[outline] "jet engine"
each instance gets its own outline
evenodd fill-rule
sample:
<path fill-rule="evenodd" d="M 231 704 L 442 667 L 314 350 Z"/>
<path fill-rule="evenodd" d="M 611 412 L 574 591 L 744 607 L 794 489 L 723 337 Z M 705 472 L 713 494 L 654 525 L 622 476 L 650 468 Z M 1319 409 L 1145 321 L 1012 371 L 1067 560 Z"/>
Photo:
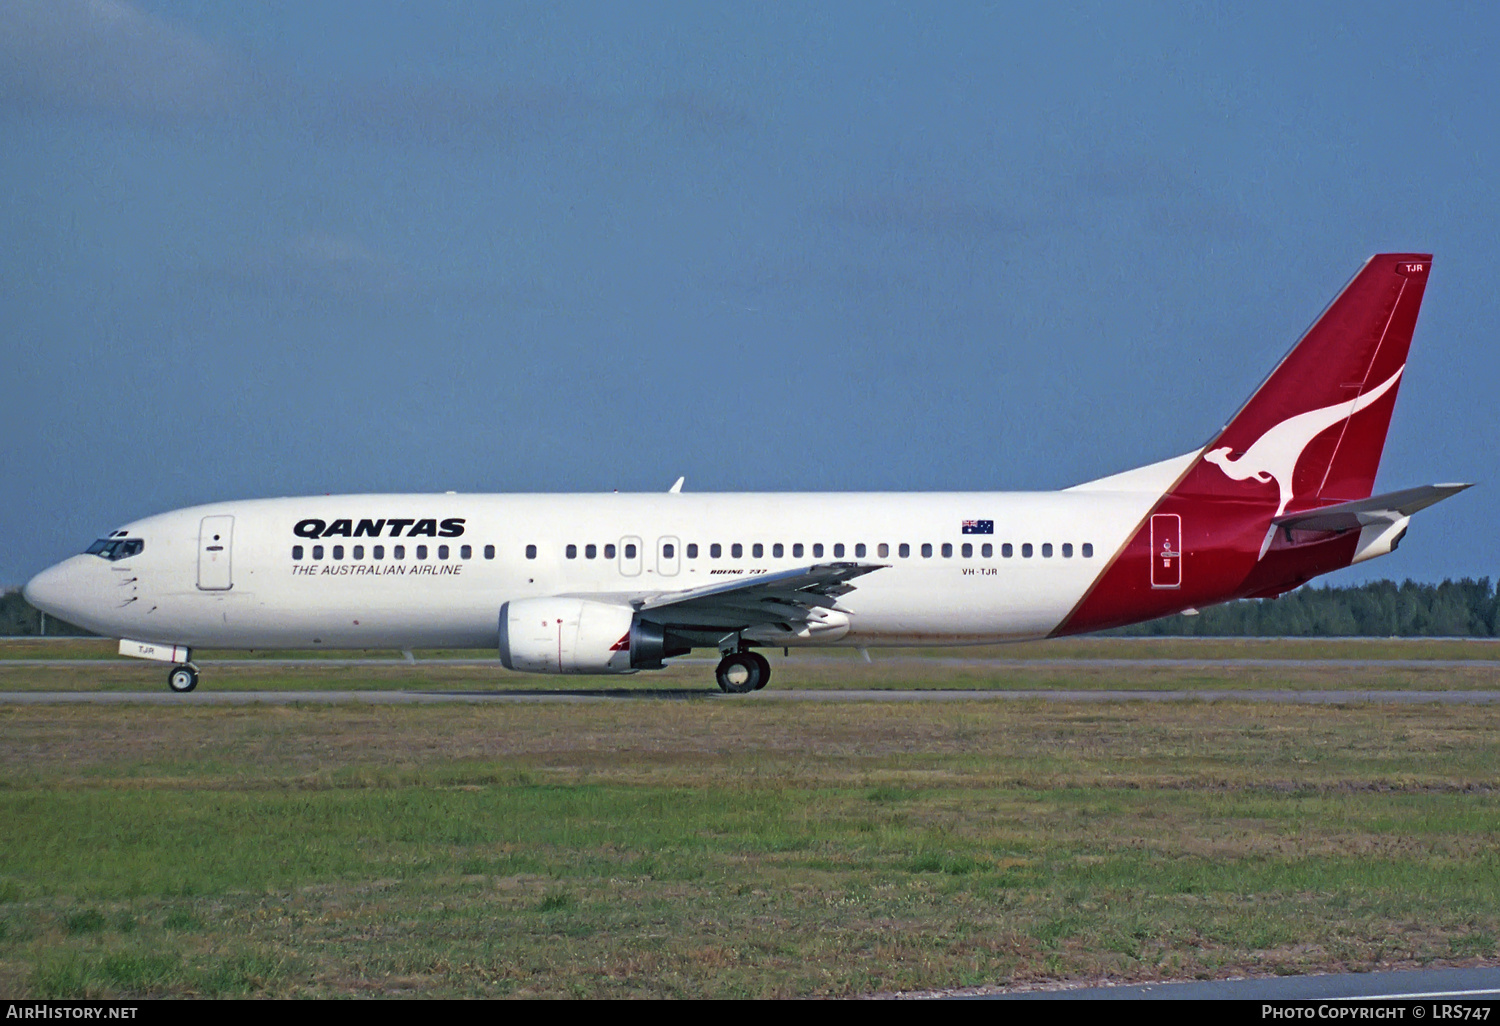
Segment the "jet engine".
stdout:
<path fill-rule="evenodd" d="M 502 604 L 499 614 L 499 658 L 506 669 L 526 672 L 564 674 L 615 674 L 662 668 L 664 658 L 687 653 L 690 647 L 668 634 L 661 625 L 642 620 L 631 607 L 582 599 L 557 597 L 519 600 Z"/>

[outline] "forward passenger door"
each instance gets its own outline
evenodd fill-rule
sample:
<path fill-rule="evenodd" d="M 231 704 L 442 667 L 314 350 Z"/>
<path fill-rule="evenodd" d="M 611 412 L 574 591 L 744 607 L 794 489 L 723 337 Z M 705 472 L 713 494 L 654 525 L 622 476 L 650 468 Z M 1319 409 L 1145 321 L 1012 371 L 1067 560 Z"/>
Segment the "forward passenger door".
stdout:
<path fill-rule="evenodd" d="M 205 516 L 200 523 L 197 588 L 207 591 L 226 591 L 232 589 L 232 539 L 234 516 Z"/>

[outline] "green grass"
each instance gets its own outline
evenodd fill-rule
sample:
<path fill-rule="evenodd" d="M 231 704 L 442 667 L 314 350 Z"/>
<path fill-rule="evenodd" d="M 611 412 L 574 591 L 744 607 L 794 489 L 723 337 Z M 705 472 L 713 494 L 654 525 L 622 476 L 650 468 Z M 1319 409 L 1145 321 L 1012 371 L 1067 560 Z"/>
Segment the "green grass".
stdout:
<path fill-rule="evenodd" d="M 818 705 L 649 702 L 570 707 L 8 708 L 0 719 L 0 990 L 16 996 L 318 995 L 731 997 L 852 994 L 1066 978 L 1154 979 L 1500 958 L 1500 710 L 1435 706 L 1319 708 L 1218 704 L 1069 706 L 1037 703 Z"/>
<path fill-rule="evenodd" d="M 1455 640 L 1233 639 L 1229 640 L 1084 638 L 975 648 L 879 650 L 868 664 L 855 652 L 835 649 L 771 654 L 775 689 L 964 689 L 983 690 L 1078 689 L 1091 690 L 1282 689 L 1439 690 L 1500 688 L 1500 642 Z M 593 692 L 602 690 L 673 696 L 716 694 L 710 658 L 672 665 L 667 670 L 617 677 L 563 677 L 505 672 L 489 651 L 424 652 L 414 665 L 384 651 L 300 653 L 202 650 L 202 691 L 380 690 L 508 692 Z M 111 641 L 0 641 L 0 691 L 163 691 L 166 664 L 114 658 Z M 1287 660 L 1376 659 L 1375 665 L 1357 668 L 1288 663 Z M 21 658 L 79 658 L 83 665 L 19 666 Z M 1277 664 L 1245 667 L 1212 662 L 1224 659 L 1282 660 Z M 1146 658 L 1203 661 L 1180 666 L 1131 665 Z M 422 659 L 461 658 L 487 661 L 476 665 L 442 665 Z M 262 659 L 303 658 L 310 662 L 294 666 L 266 665 Z M 1409 660 L 1459 660 L 1463 665 L 1398 665 Z M 340 658 L 377 658 L 380 664 L 339 665 Z M 1056 665 L 1058 659 L 1078 661 L 1076 665 Z"/>

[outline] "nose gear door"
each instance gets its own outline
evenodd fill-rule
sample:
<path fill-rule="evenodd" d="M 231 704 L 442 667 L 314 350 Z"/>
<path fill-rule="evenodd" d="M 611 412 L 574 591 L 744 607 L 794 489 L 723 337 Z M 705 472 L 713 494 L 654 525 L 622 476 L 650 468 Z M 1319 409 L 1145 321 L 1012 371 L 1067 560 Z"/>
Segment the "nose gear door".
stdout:
<path fill-rule="evenodd" d="M 232 571 L 231 567 L 233 516 L 209 516 L 202 519 L 200 527 L 197 588 L 207 591 L 225 591 L 232 588 Z"/>

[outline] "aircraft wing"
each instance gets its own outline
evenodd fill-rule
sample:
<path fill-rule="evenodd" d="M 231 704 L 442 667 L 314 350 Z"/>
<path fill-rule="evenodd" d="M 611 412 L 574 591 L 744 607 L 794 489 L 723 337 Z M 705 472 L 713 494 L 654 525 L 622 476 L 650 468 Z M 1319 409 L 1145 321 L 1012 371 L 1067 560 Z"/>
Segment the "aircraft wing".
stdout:
<path fill-rule="evenodd" d="M 837 598 L 855 589 L 852 580 L 882 568 L 886 565 L 838 562 L 817 564 L 773 573 L 741 576 L 690 590 L 657 594 L 642 601 L 636 608 L 650 617 L 689 630 L 751 630 L 762 626 L 775 633 L 798 635 L 823 634 L 847 626 L 849 611 L 838 606 Z"/>
<path fill-rule="evenodd" d="M 1334 531 L 1352 530 L 1383 523 L 1392 523 L 1468 488 L 1471 484 L 1436 484 L 1413 488 L 1277 517 L 1273 521 L 1275 526 L 1291 530 Z"/>

